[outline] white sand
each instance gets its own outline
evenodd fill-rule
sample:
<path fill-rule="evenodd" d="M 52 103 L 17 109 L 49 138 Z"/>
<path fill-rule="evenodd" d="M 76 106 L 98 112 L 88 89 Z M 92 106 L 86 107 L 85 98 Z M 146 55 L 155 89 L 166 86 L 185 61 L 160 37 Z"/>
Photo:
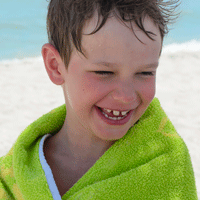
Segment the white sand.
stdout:
<path fill-rule="evenodd" d="M 53 85 L 50 81 L 47 75 L 41 58 L 37 58 L 35 59 L 29 59 L 8 61 L 0 62 L 0 129 L 0 157 L 7 153 L 10 148 L 24 128 L 43 114 L 47 113 L 52 109 L 64 103 L 64 99 L 61 87 Z M 157 75 L 157 90 L 156 95 L 159 99 L 164 109 L 188 147 L 191 157 L 194 170 L 199 198 L 200 198 L 200 125 L 200 50 L 196 49 L 196 51 L 181 52 L 179 49 L 176 51 L 170 51 L 166 50 L 161 57 L 160 64 Z"/>

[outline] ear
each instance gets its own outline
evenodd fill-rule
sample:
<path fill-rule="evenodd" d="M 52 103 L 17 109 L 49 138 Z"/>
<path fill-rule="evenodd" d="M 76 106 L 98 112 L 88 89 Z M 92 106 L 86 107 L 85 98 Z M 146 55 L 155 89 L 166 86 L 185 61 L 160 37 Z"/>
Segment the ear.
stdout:
<path fill-rule="evenodd" d="M 65 67 L 59 54 L 59 53 L 54 46 L 48 43 L 46 44 L 44 44 L 42 48 L 42 54 L 46 70 L 50 79 L 54 84 L 58 85 L 62 85 L 64 82 L 64 80 L 61 73 L 63 67 Z"/>

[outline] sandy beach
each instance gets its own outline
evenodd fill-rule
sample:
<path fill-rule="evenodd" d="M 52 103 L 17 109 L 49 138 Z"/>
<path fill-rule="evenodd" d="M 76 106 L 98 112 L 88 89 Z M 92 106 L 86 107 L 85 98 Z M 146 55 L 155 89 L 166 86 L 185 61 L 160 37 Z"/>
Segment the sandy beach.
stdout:
<path fill-rule="evenodd" d="M 0 157 L 6 154 L 22 131 L 31 123 L 39 117 L 54 108 L 64 103 L 64 99 L 61 87 L 54 85 L 50 81 L 46 73 L 41 56 L 38 58 L 3 61 L 0 62 L 0 117 Z M 189 150 L 194 170 L 199 199 L 200 197 L 200 158 L 199 154 L 200 150 L 200 50 L 190 51 L 187 48 L 182 50 L 172 51 L 164 51 L 161 57 L 157 75 L 157 88 L 156 97 L 158 97 L 162 106 L 176 128 L 179 134 L 184 140 Z"/>

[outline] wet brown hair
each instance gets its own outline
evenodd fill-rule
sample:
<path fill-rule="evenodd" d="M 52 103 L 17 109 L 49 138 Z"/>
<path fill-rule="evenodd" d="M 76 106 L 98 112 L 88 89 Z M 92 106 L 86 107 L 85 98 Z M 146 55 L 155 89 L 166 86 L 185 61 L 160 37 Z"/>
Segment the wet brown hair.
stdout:
<path fill-rule="evenodd" d="M 150 17 L 159 28 L 161 34 L 162 42 L 164 37 L 168 32 L 168 24 L 173 23 L 178 16 L 178 15 L 175 11 L 179 4 L 179 0 L 51 0 L 48 7 L 47 24 L 47 29 L 49 41 L 58 51 L 67 68 L 73 48 L 74 47 L 85 56 L 83 50 L 81 46 L 82 30 L 84 25 L 86 21 L 92 18 L 96 10 L 98 11 L 98 19 L 102 16 L 101 22 L 99 20 L 97 26 L 93 32 L 88 35 L 96 33 L 106 22 L 110 14 L 112 13 L 122 21 L 125 22 L 129 22 L 134 21 L 137 25 L 147 36 L 153 40 L 152 36 L 154 33 L 145 30 L 143 24 L 143 20 L 146 15 Z M 135 35 L 133 28 L 132 30 Z"/>

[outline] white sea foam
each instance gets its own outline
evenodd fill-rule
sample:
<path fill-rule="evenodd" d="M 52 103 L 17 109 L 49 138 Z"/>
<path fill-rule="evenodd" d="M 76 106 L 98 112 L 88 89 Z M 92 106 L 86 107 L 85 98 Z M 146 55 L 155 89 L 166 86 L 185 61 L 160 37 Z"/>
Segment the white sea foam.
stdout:
<path fill-rule="evenodd" d="M 19 64 L 28 63 L 32 63 L 40 61 L 41 63 L 42 59 L 42 56 L 38 56 L 40 57 L 29 57 L 20 59 L 16 58 L 12 59 L 4 59 L 0 61 L 1 66 L 2 65 L 6 65 Z"/>
<path fill-rule="evenodd" d="M 168 53 L 183 52 L 195 52 L 200 51 L 200 41 L 198 40 L 193 40 L 183 43 L 175 43 L 167 45 L 163 47 L 163 53 Z"/>

